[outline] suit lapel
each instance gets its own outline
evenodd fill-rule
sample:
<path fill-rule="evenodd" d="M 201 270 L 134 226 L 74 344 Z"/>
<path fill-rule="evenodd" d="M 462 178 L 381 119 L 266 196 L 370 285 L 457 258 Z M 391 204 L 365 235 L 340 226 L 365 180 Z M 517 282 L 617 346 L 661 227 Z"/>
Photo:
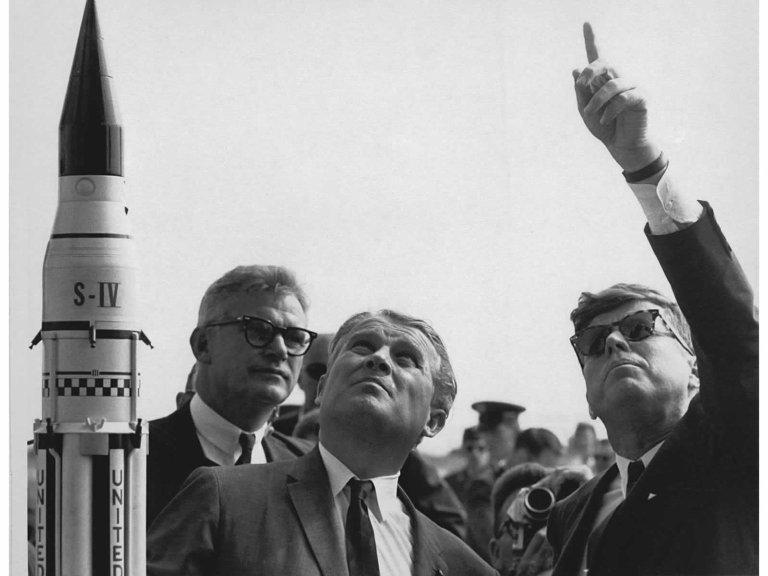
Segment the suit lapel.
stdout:
<path fill-rule="evenodd" d="M 215 466 L 216 464 L 205 457 L 197 433 L 191 414 L 189 402 L 187 403 L 170 416 L 169 426 L 164 430 L 168 438 L 166 442 L 173 447 L 178 461 L 184 463 L 189 468 L 185 475 L 200 466 Z"/>
<path fill-rule="evenodd" d="M 673 493 L 685 489 L 682 480 L 683 471 L 686 467 L 690 470 L 697 463 L 687 460 L 688 455 L 676 456 L 676 452 L 669 450 L 672 445 L 668 439 L 656 455 L 633 489 L 611 516 L 601 538 L 597 543 L 594 556 L 595 565 L 610 572 L 628 561 L 632 541 L 644 530 L 648 528 L 646 516 L 650 507 L 656 503 L 649 501 L 665 493 Z M 677 513 L 665 516 L 665 522 L 655 523 L 652 528 L 653 534 L 647 536 L 659 542 L 672 537 L 688 514 L 679 506 L 685 506 L 685 499 L 676 499 L 675 504 Z"/>
<path fill-rule="evenodd" d="M 267 462 L 290 460 L 295 459 L 305 451 L 292 450 L 287 443 L 290 439 L 284 441 L 283 437 L 278 437 L 276 432 L 271 429 L 267 431 L 262 440 L 262 445 Z"/>
<path fill-rule="evenodd" d="M 599 479 L 590 493 L 585 505 L 581 507 L 577 520 L 570 525 L 570 530 L 565 539 L 565 544 L 558 560 L 556 573 L 575 573 L 580 567 L 583 555 L 586 550 L 587 541 L 602 503 L 603 497 L 610 485 L 618 474 L 618 468 L 615 463 Z"/>
<path fill-rule="evenodd" d="M 440 554 L 440 547 L 430 526 L 426 523 L 424 518 L 415 508 L 402 489 L 398 485 L 398 495 L 406 510 L 411 520 L 411 525 L 413 549 L 413 576 L 431 576 L 448 572 L 447 567 Z"/>
<path fill-rule="evenodd" d="M 304 532 L 322 572 L 326 576 L 346 576 L 348 572 L 346 558 L 344 529 L 340 524 L 334 504 L 326 471 L 317 447 L 312 452 L 296 460 L 293 472 L 287 476 L 287 490 Z"/>

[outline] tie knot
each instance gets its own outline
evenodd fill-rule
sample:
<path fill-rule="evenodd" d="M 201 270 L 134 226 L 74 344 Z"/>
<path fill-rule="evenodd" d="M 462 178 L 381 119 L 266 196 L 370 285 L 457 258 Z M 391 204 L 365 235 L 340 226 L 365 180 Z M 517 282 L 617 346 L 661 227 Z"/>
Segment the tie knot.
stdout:
<path fill-rule="evenodd" d="M 241 447 L 242 451 L 240 456 L 236 462 L 236 465 L 247 464 L 251 463 L 252 454 L 255 443 L 255 434 L 242 432 L 239 437 L 239 444 Z"/>
<path fill-rule="evenodd" d="M 242 432 L 239 437 L 239 443 L 244 451 L 252 452 L 253 448 L 255 444 L 255 434 Z"/>
<path fill-rule="evenodd" d="M 352 501 L 357 500 L 365 501 L 370 494 L 374 492 L 374 486 L 371 480 L 360 480 L 355 478 L 349 479 L 348 485 L 350 486 L 351 492 L 350 498 Z"/>

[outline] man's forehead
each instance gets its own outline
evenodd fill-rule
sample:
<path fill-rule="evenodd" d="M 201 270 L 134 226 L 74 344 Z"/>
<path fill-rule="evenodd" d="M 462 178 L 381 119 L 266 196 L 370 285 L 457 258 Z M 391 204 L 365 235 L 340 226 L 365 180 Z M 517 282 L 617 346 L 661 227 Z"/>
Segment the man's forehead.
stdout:
<path fill-rule="evenodd" d="M 227 294 L 210 305 L 206 315 L 209 319 L 226 317 L 231 318 L 246 315 L 262 317 L 268 321 L 279 317 L 290 319 L 292 325 L 302 325 L 306 323 L 306 317 L 299 301 L 293 294 L 287 293 L 283 294 L 270 291 L 246 291 Z"/>
<path fill-rule="evenodd" d="M 352 329 L 342 344 L 346 344 L 355 336 L 369 334 L 374 335 L 388 340 L 392 343 L 398 342 L 406 342 L 420 349 L 429 360 L 434 369 L 440 365 L 440 358 L 434 346 L 427 336 L 421 330 L 394 322 L 380 316 L 376 316 L 365 320 Z"/>
<path fill-rule="evenodd" d="M 432 349 L 433 345 L 422 331 L 414 328 L 395 323 L 385 318 L 379 317 L 373 317 L 363 321 L 359 324 L 350 332 L 349 336 L 365 333 L 375 334 L 383 337 L 412 340 L 416 341 L 428 348 Z"/>
<path fill-rule="evenodd" d="M 651 302 L 644 300 L 636 300 L 624 303 L 610 310 L 604 312 L 596 316 L 589 322 L 588 326 L 603 325 L 610 324 L 620 320 L 628 315 L 641 310 L 654 309 L 662 308 L 660 306 Z"/>

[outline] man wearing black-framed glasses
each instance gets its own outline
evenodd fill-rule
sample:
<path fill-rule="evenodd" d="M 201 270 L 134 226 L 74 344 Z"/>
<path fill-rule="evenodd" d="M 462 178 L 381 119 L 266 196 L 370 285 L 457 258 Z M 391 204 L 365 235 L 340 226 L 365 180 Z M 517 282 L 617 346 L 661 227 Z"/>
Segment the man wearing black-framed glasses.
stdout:
<path fill-rule="evenodd" d="M 589 66 L 573 73 L 579 111 L 589 131 L 601 141 L 620 165 L 647 218 L 646 235 L 675 294 L 678 304 L 655 290 L 636 284 L 618 284 L 597 293 L 583 292 L 571 317 L 575 330 L 571 343 L 583 374 L 590 414 L 604 422 L 617 462 L 551 510 L 546 534 L 557 556 L 553 576 L 569 575 L 756 574 L 758 567 L 758 321 L 751 288 L 718 225 L 710 206 L 685 197 L 670 178 L 667 160 L 649 136 L 647 102 L 633 84 L 600 58 L 591 27 L 587 23 L 583 29 Z"/>
<path fill-rule="evenodd" d="M 186 477 L 197 467 L 268 462 L 295 458 L 311 449 L 311 443 L 283 435 L 271 429 L 269 423 L 277 407 L 289 396 L 296 384 L 303 355 L 307 353 L 317 335 L 306 327 L 307 299 L 292 272 L 279 266 L 239 266 L 223 275 L 207 289 L 199 309 L 197 325 L 189 339 L 195 359 L 194 396 L 170 416 L 150 422 L 150 447 L 148 461 L 148 498 L 147 515 L 149 524 L 178 491 Z"/>

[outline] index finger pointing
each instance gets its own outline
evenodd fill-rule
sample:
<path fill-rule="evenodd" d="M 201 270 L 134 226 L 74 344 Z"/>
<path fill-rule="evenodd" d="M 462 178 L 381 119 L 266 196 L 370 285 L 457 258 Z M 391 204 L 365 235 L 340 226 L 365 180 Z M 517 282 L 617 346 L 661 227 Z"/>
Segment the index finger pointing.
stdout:
<path fill-rule="evenodd" d="M 590 23 L 586 21 L 583 26 L 583 32 L 588 62 L 591 63 L 599 58 L 598 50 L 595 41 L 595 36 Z"/>

